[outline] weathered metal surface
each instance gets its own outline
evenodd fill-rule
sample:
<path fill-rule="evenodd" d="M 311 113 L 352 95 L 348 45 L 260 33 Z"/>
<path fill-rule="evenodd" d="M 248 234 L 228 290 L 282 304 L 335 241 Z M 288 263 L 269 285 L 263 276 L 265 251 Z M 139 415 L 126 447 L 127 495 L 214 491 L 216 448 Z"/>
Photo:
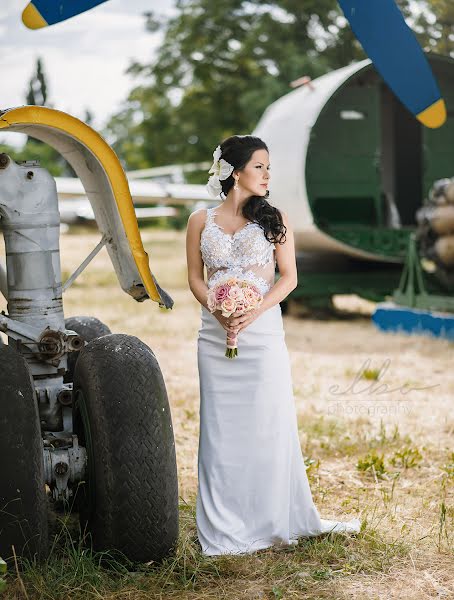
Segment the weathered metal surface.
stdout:
<path fill-rule="evenodd" d="M 84 123 L 62 112 L 45 107 L 28 106 L 0 112 L 0 129 L 25 133 L 48 144 L 54 148 L 71 164 L 81 181 L 91 204 L 100 232 L 108 237 L 107 249 L 121 286 L 125 291 L 139 301 L 150 298 L 167 308 L 172 308 L 173 300 L 163 289 L 156 286 L 154 278 L 150 270 L 148 256 L 143 247 L 126 176 L 115 153 L 97 133 Z"/>
<path fill-rule="evenodd" d="M 55 501 L 69 501 L 73 495 L 73 486 L 79 482 L 84 478 L 86 470 L 87 456 L 86 449 L 79 446 L 77 436 L 72 435 L 70 440 L 49 436 L 45 437 L 44 458 L 44 464 L 45 480 L 51 489 L 53 497 Z"/>
<path fill-rule="evenodd" d="M 434 180 L 452 174 L 454 121 L 448 119 L 444 126 L 436 130 L 424 128 L 410 115 L 406 115 L 368 59 L 328 73 L 284 95 L 267 108 L 253 132 L 267 142 L 270 153 L 272 176 L 270 182 L 270 196 L 288 215 L 293 227 L 297 251 L 316 254 L 335 253 L 371 261 L 401 264 L 405 258 L 409 233 L 416 228 L 415 214 Z M 450 113 L 454 106 L 454 60 L 449 57 L 428 54 L 428 59 L 441 86 Z"/>

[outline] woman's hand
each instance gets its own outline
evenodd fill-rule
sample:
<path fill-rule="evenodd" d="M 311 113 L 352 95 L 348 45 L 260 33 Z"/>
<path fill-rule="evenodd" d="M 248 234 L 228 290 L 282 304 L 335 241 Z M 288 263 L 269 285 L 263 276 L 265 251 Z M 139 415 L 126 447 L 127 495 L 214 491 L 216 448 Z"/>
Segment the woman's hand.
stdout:
<path fill-rule="evenodd" d="M 233 331 L 234 331 L 230 324 L 230 321 L 231 317 L 224 317 L 221 312 L 220 310 L 216 310 L 213 314 L 219 322 L 224 329 L 228 332 L 232 332 L 232 338 L 233 336 Z"/>
<path fill-rule="evenodd" d="M 236 316 L 232 315 L 226 319 L 227 323 L 230 328 L 229 330 L 239 332 L 252 323 L 262 312 L 260 308 L 257 308 L 244 314 L 240 316 Z"/>

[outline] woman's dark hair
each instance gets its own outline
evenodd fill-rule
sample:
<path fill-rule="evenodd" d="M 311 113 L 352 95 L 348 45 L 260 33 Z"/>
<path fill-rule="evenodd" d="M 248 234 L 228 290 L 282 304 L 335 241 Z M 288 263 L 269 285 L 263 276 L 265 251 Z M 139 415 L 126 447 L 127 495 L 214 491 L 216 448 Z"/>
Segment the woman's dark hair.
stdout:
<path fill-rule="evenodd" d="M 268 202 L 269 191 L 268 189 L 265 197 L 253 195 L 248 199 L 243 208 L 242 213 L 245 218 L 260 225 L 264 232 L 266 238 L 272 243 L 284 243 L 286 228 L 283 222 L 282 216 L 279 210 Z M 220 145 L 221 151 L 221 157 L 233 166 L 235 171 L 242 171 L 251 158 L 253 153 L 259 149 L 269 150 L 264 141 L 257 137 L 250 135 L 235 135 L 225 139 Z M 226 179 L 220 181 L 222 188 L 222 193 L 226 196 L 235 183 L 233 173 Z"/>

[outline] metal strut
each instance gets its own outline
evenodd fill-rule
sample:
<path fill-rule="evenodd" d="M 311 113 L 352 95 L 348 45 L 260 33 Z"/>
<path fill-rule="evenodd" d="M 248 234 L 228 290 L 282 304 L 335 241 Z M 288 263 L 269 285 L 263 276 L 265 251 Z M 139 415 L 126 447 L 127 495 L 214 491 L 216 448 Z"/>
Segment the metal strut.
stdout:
<path fill-rule="evenodd" d="M 97 245 L 90 253 L 86 258 L 73 273 L 65 282 L 62 286 L 62 292 L 65 292 L 75 280 L 83 271 L 93 259 L 106 244 L 111 241 L 111 238 L 104 233 L 100 241 Z"/>

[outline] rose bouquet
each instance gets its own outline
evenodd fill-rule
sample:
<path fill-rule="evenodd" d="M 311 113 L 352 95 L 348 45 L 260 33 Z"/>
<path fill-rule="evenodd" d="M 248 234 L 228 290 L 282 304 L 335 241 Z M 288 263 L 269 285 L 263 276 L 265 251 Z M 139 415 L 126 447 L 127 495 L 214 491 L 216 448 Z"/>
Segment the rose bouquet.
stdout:
<path fill-rule="evenodd" d="M 221 310 L 223 317 L 238 316 L 242 315 L 259 307 L 263 301 L 263 297 L 259 289 L 253 283 L 235 277 L 231 277 L 220 282 L 208 290 L 207 299 L 208 308 L 212 314 L 217 310 Z M 231 338 L 227 332 L 226 345 L 227 346 L 225 356 L 229 358 L 234 358 L 238 355 L 237 344 L 238 335 L 236 334 Z"/>

